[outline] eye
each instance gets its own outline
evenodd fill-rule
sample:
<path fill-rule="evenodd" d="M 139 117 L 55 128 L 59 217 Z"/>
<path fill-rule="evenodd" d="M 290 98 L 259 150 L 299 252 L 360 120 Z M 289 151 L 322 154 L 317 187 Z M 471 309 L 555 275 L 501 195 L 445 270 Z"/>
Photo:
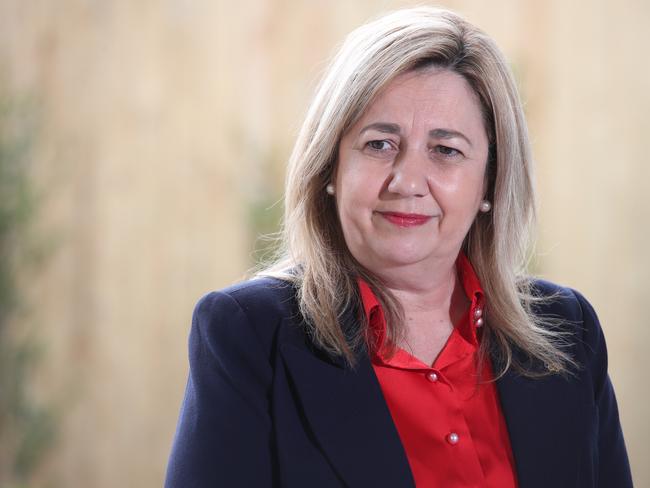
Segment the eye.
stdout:
<path fill-rule="evenodd" d="M 458 150 L 454 148 L 447 146 L 442 145 L 438 145 L 433 149 L 436 153 L 441 155 L 446 158 L 454 158 L 463 154 Z"/>
<path fill-rule="evenodd" d="M 390 151 L 393 147 L 390 141 L 386 140 L 373 140 L 366 143 L 366 146 L 370 149 L 374 151 L 381 152 Z"/>

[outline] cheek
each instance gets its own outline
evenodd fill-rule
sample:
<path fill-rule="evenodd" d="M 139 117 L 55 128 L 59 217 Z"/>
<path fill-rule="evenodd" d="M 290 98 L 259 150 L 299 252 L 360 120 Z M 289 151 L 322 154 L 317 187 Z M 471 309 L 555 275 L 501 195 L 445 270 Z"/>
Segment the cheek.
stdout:
<path fill-rule="evenodd" d="M 361 179 L 354 179 L 350 178 L 343 181 L 338 185 L 339 194 L 337 196 L 337 205 L 342 226 L 345 230 L 349 230 L 350 226 L 358 227 L 365 219 L 368 213 L 371 212 L 372 204 L 372 200 L 365 190 Z"/>
<path fill-rule="evenodd" d="M 385 177 L 377 165 L 366 164 L 362 159 L 351 159 L 340 164 L 337 172 L 336 185 L 338 196 L 337 200 L 340 206 L 352 206 L 356 208 L 347 209 L 354 211 L 360 210 L 359 206 L 368 207 L 376 202 L 380 193 Z"/>
<path fill-rule="evenodd" d="M 373 224 L 373 213 L 378 205 L 382 179 L 380 175 L 361 164 L 347 166 L 342 164 L 337 175 L 336 189 L 337 193 L 337 203 L 339 218 L 344 235 L 348 245 L 352 250 L 365 241 L 364 236 L 372 232 Z"/>
<path fill-rule="evenodd" d="M 453 178 L 443 180 L 439 180 L 432 183 L 432 192 L 435 196 L 443 210 L 451 211 L 455 210 L 464 213 L 471 213 L 478 208 L 479 203 L 483 197 L 485 185 L 484 180 L 481 174 L 470 174 L 464 173 L 457 175 Z"/>

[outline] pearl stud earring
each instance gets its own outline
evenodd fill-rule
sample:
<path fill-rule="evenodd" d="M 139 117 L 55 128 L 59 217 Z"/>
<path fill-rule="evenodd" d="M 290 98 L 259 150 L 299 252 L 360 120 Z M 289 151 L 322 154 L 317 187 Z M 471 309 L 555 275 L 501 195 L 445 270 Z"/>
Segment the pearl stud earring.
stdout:
<path fill-rule="evenodd" d="M 480 202 L 479 209 L 482 213 L 486 213 L 490 211 L 492 207 L 492 204 L 487 200 L 483 200 Z"/>
<path fill-rule="evenodd" d="M 326 187 L 326 191 L 329 195 L 333 195 L 335 194 L 335 190 L 334 185 L 330 183 Z"/>

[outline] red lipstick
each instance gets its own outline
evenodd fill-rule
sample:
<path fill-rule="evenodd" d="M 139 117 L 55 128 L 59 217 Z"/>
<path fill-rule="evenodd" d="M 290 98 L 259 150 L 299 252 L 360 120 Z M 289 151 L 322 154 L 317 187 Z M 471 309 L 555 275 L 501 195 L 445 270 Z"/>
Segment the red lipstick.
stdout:
<path fill-rule="evenodd" d="M 400 227 L 411 227 L 423 225 L 429 221 L 432 217 L 427 215 L 406 213 L 392 212 L 379 212 L 381 216 L 390 222 Z"/>

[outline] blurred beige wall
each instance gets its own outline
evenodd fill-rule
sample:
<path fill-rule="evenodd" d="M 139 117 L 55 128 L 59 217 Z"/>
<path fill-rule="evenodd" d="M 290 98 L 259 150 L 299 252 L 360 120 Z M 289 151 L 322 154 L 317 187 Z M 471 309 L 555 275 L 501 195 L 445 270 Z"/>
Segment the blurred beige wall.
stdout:
<path fill-rule="evenodd" d="M 36 382 L 39 393 L 63 407 L 59 442 L 40 474 L 54 486 L 95 488 L 161 486 L 187 372 L 186 341 L 192 307 L 201 294 L 239 279 L 252 263 L 251 207 L 278 197 L 284 164 L 313 87 L 325 62 L 346 33 L 372 15 L 413 2 L 356 0 L 126 1 L 47 1 L 0 0 L 0 67 L 7 90 L 17 95 L 30 94 L 39 101 L 43 127 L 34 149 L 35 183 L 44 195 L 40 224 L 53 243 L 52 258 L 29 292 L 48 352 Z M 538 268 L 544 277 L 582 290 L 598 310 L 610 347 L 610 369 L 617 391 L 637 487 L 650 486 L 648 402 L 648 383 L 642 376 L 650 367 L 643 286 L 649 281 L 648 239 L 650 162 L 646 150 L 650 127 L 650 69 L 647 65 L 649 3 L 634 0 L 584 1 L 459 0 L 439 3 L 459 10 L 494 36 L 512 62 L 526 104 L 538 167 L 541 221 Z"/>

